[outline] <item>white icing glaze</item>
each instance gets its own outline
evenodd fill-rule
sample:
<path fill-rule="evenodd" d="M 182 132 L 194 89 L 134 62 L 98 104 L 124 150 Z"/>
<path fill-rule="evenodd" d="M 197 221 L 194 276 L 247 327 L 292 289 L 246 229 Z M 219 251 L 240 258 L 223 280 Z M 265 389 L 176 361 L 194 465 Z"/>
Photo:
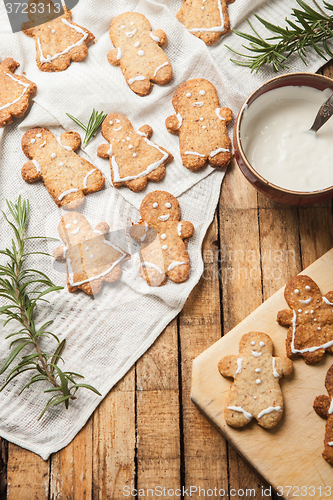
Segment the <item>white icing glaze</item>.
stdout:
<path fill-rule="evenodd" d="M 39 133 L 37 134 L 36 135 L 37 138 L 41 138 L 42 136 L 43 135 Z"/>
<path fill-rule="evenodd" d="M 40 54 L 40 62 L 43 63 L 48 63 L 62 55 L 67 53 L 75 47 L 82 45 L 82 44 L 86 39 L 88 37 L 88 33 L 87 33 L 81 28 L 70 23 L 65 19 L 62 19 L 62 22 L 83 35 L 81 39 L 75 43 L 71 45 L 61 52 L 56 54 L 52 56 L 48 55 L 47 54 L 46 59 L 43 54 L 39 38 L 37 38 L 37 42 Z"/>
<path fill-rule="evenodd" d="M 206 93 L 204 90 L 200 90 L 199 94 L 200 92 L 200 95 L 204 96 Z"/>
<path fill-rule="evenodd" d="M 333 345 L 333 340 L 330 341 L 318 346 L 314 346 L 306 348 L 299 350 L 295 348 L 295 337 L 296 329 L 297 315 L 295 310 L 293 310 L 293 314 L 292 325 L 293 328 L 292 333 L 291 350 L 293 354 L 300 353 L 309 352 L 313 352 L 319 349 L 326 349 L 331 346 Z M 328 305 L 333 305 L 333 304 L 329 303 L 329 301 L 326 301 L 330 304 Z M 313 321 L 317 321 L 316 317 Z M 324 297 L 321 298 L 325 299 Z"/>
<path fill-rule="evenodd" d="M 134 158 L 137 157 L 137 153 L 133 153 L 133 155 L 132 155 Z"/>
<path fill-rule="evenodd" d="M 244 415 L 247 420 L 251 420 L 252 419 L 252 415 L 241 407 L 239 406 L 228 406 L 227 408 L 233 411 L 239 412 L 244 414 Z"/>
<path fill-rule="evenodd" d="M 100 231 L 95 229 L 93 232 L 96 234 L 101 235 L 102 235 L 104 234 Z"/>
<path fill-rule="evenodd" d="M 39 161 L 33 160 L 32 161 L 32 162 L 36 168 L 36 169 L 38 173 L 41 172 L 41 168 L 39 163 L 37 162 Z"/>
<path fill-rule="evenodd" d="M 224 120 L 225 122 L 225 118 L 222 117 L 220 113 L 220 108 L 217 108 L 216 107 L 215 112 L 217 116 L 220 120 Z"/>
<path fill-rule="evenodd" d="M 299 292 L 300 294 L 299 289 L 295 289 L 294 292 L 295 294 L 299 294 Z"/>
<path fill-rule="evenodd" d="M 229 152 L 229 149 L 223 148 L 218 148 L 217 150 L 213 151 L 210 153 L 210 157 L 214 157 L 215 156 L 221 152 Z"/>
<path fill-rule="evenodd" d="M 171 203 L 167 202 L 166 204 L 165 202 L 165 207 L 169 209 L 171 208 Z"/>
<path fill-rule="evenodd" d="M 261 352 L 257 352 L 252 350 L 251 353 L 254 357 L 259 357 L 263 354 Z"/>
<path fill-rule="evenodd" d="M 221 21 L 221 25 L 208 28 L 199 28 L 201 27 L 189 29 L 189 31 L 193 33 L 198 32 L 223 32 L 224 30 L 224 20 L 221 2 L 221 0 L 218 0 L 218 7 Z"/>
<path fill-rule="evenodd" d="M 122 127 L 121 125 L 119 128 L 113 130 L 115 131 L 119 131 L 123 128 Z"/>
<path fill-rule="evenodd" d="M 65 247 L 63 247 L 63 257 L 65 260 L 66 256 L 67 248 Z"/>
<path fill-rule="evenodd" d="M 53 159 L 56 158 L 57 154 L 56 156 L 56 153 L 51 153 L 50 157 Z"/>
<path fill-rule="evenodd" d="M 68 146 L 63 145 L 61 142 L 61 141 L 60 137 L 57 137 L 56 139 L 57 141 L 60 145 L 61 146 L 65 149 L 69 151 L 72 151 L 72 148 Z"/>
<path fill-rule="evenodd" d="M 329 447 L 330 446 L 333 446 L 333 441 L 331 441 L 327 443 Z"/>
<path fill-rule="evenodd" d="M 113 152 L 112 148 L 112 144 L 110 144 L 110 147 L 108 151 L 107 150 L 107 155 L 110 156 L 112 156 Z"/>
<path fill-rule="evenodd" d="M 193 155 L 198 156 L 205 157 L 205 155 L 195 152 L 189 151 L 185 151 L 185 153 L 183 154 L 189 155 Z"/>
<path fill-rule="evenodd" d="M 134 36 L 137 31 L 136 27 L 133 31 L 127 32 L 125 33 L 128 38 L 129 36 L 129 38 Z"/>
<path fill-rule="evenodd" d="M 70 233 L 75 235 L 79 233 L 80 229 L 80 227 L 77 227 L 75 230 L 71 231 L 72 232 Z"/>
<path fill-rule="evenodd" d="M 162 68 L 170 64 L 168 63 L 170 62 L 166 62 L 162 64 L 156 68 L 154 73 L 153 76 L 154 77 L 156 76 L 158 71 Z"/>
<path fill-rule="evenodd" d="M 144 56 L 145 54 L 146 53 L 142 50 L 139 50 L 138 53 L 139 56 Z"/>
<path fill-rule="evenodd" d="M 327 304 L 333 306 L 333 303 L 329 301 L 326 297 L 322 297 L 323 301 Z"/>
<path fill-rule="evenodd" d="M 202 125 L 202 129 L 204 129 L 204 130 L 208 127 L 204 125 L 203 127 Z"/>
<path fill-rule="evenodd" d="M 140 46 L 140 42 L 138 41 L 134 43 L 134 47 L 137 48 Z"/>
<path fill-rule="evenodd" d="M 31 144 L 33 144 L 37 141 L 35 139 L 31 139 L 30 143 L 31 141 Z"/>
<path fill-rule="evenodd" d="M 161 159 L 147 166 L 147 168 L 142 172 L 138 174 L 133 176 L 129 176 L 121 178 L 120 176 L 119 167 L 114 156 L 112 156 L 111 162 L 113 170 L 114 178 L 114 182 L 124 182 L 142 177 L 147 175 L 151 172 L 158 168 L 159 166 L 165 162 L 169 155 L 155 144 L 150 141 L 145 137 L 145 141 L 149 146 L 154 148 L 158 150 L 162 155 Z M 133 156 L 137 154 L 135 152 Z"/>
<path fill-rule="evenodd" d="M 120 123 L 122 122 L 118 119 L 115 119 L 116 123 Z"/>
<path fill-rule="evenodd" d="M 98 169 L 93 168 L 95 169 L 90 170 L 86 175 L 84 178 L 83 183 L 83 188 L 86 189 L 87 187 L 87 181 L 89 176 L 93 174 L 93 172 L 97 170 Z"/>
<path fill-rule="evenodd" d="M 89 277 L 89 278 L 80 282 L 74 282 L 74 274 L 73 270 L 71 266 L 71 261 L 68 257 L 67 261 L 68 275 L 68 279 L 72 287 L 73 286 L 78 286 L 83 284 L 100 278 L 106 275 L 118 264 L 123 260 L 126 255 L 126 253 L 122 250 L 106 240 L 103 242 L 111 246 L 117 251 L 121 253 L 121 257 L 114 262 L 111 266 L 111 267 L 102 273 L 98 275 L 93 277 Z"/>
<path fill-rule="evenodd" d="M 163 241 L 164 240 L 167 238 L 167 235 L 164 233 L 162 233 L 160 237 Z"/>
<path fill-rule="evenodd" d="M 65 163 L 61 162 L 60 161 L 59 166 L 63 166 L 64 164 Z"/>
<path fill-rule="evenodd" d="M 158 207 L 158 203 L 156 202 L 153 203 L 153 208 L 157 208 Z"/>
<path fill-rule="evenodd" d="M 187 264 L 187 263 L 183 261 L 184 262 L 177 261 L 173 261 L 168 267 L 168 271 L 170 271 L 176 267 L 180 266 L 181 265 Z"/>
<path fill-rule="evenodd" d="M 72 193 L 80 191 L 76 188 L 73 188 L 63 192 L 58 198 L 59 201 L 61 201 L 66 195 Z"/>
<path fill-rule="evenodd" d="M 301 313 L 302 313 L 302 309 L 298 309 L 298 312 Z"/>
<path fill-rule="evenodd" d="M 160 43 L 161 39 L 157 36 L 152 34 L 154 33 L 150 32 L 150 36 L 155 42 Z"/>
<path fill-rule="evenodd" d="M 311 287 L 307 285 L 305 288 L 307 291 L 310 291 Z"/>
<path fill-rule="evenodd" d="M 204 102 L 196 102 L 191 104 L 195 107 L 202 107 L 204 104 Z"/>
<path fill-rule="evenodd" d="M 261 346 L 259 347 L 264 347 L 265 345 L 265 343 L 261 341 L 259 345 Z"/>
<path fill-rule="evenodd" d="M 259 385 L 262 383 L 261 379 L 256 379 L 256 384 Z"/>
<path fill-rule="evenodd" d="M 45 146 L 46 142 L 45 140 L 39 147 L 41 148 Z"/>
<path fill-rule="evenodd" d="M 141 81 L 147 79 L 144 76 L 140 75 L 129 79 L 128 82 L 129 85 L 133 84 L 136 81 Z"/>
<path fill-rule="evenodd" d="M 243 358 L 237 358 L 237 367 L 236 374 L 237 374 L 241 373 L 242 367 Z"/>
<path fill-rule="evenodd" d="M 116 59 L 119 60 L 120 60 L 122 56 L 122 52 L 120 47 L 118 47 L 117 54 L 117 55 Z"/>
<path fill-rule="evenodd" d="M 261 369 L 260 368 L 256 368 L 255 371 L 257 373 L 261 373 Z"/>
<path fill-rule="evenodd" d="M 146 262 L 141 262 L 141 266 L 147 268 L 152 268 L 158 271 L 159 273 L 164 274 L 164 272 L 155 264 L 150 262 L 144 261 Z"/>
<path fill-rule="evenodd" d="M 145 240 L 147 232 L 149 228 L 148 224 L 145 222 L 145 233 L 140 239 L 142 243 L 144 240 Z"/>
<path fill-rule="evenodd" d="M 255 341 L 251 341 L 251 345 L 254 346 L 255 345 Z"/>
<path fill-rule="evenodd" d="M 130 144 L 128 147 L 128 149 L 133 149 L 133 145 Z"/>
<path fill-rule="evenodd" d="M 137 133 L 139 135 L 143 137 L 146 137 L 146 134 L 143 132 L 138 130 Z"/>
<path fill-rule="evenodd" d="M 328 414 L 331 414 L 329 415 L 333 414 L 333 399 L 332 397 L 330 404 L 329 411 L 328 409 Z"/>
<path fill-rule="evenodd" d="M 275 406 L 277 407 L 269 407 L 261 411 L 258 415 L 258 419 L 265 415 L 266 414 L 268 414 L 274 411 L 281 412 L 282 412 L 282 408 L 279 406 Z"/>
<path fill-rule="evenodd" d="M 19 80 L 9 73 L 6 73 L 6 76 L 10 77 L 13 80 L 24 87 L 24 88 L 21 95 L 13 101 L 9 103 L 5 104 L 0 107 L 0 110 L 7 108 L 19 101 L 27 91 L 30 85 Z"/>
<path fill-rule="evenodd" d="M 168 245 L 163 245 L 162 248 L 163 250 L 167 250 L 168 249 Z"/>
<path fill-rule="evenodd" d="M 93 259 L 94 258 L 94 254 L 91 253 L 90 255 L 90 259 Z"/>
<path fill-rule="evenodd" d="M 187 94 L 186 92 L 186 97 L 189 97 L 187 98 L 191 97 L 192 94 L 189 92 Z"/>
<path fill-rule="evenodd" d="M 177 233 L 181 238 L 182 232 L 182 223 L 178 223 L 177 228 Z"/>
<path fill-rule="evenodd" d="M 77 220 L 73 220 L 73 224 L 77 224 L 79 222 Z"/>
<path fill-rule="evenodd" d="M 276 360 L 273 356 L 272 362 L 273 376 L 276 378 L 280 378 L 280 376 L 276 369 Z"/>
<path fill-rule="evenodd" d="M 166 214 L 168 215 L 163 215 L 158 217 L 158 221 L 159 220 L 163 222 L 167 221 L 170 217 L 170 214 Z"/>
<path fill-rule="evenodd" d="M 312 297 L 307 298 L 309 299 L 303 300 L 299 300 L 300 303 L 306 305 L 310 304 L 312 300 Z"/>
<path fill-rule="evenodd" d="M 71 225 L 72 224 L 66 224 L 65 227 L 67 229 L 69 229 Z"/>

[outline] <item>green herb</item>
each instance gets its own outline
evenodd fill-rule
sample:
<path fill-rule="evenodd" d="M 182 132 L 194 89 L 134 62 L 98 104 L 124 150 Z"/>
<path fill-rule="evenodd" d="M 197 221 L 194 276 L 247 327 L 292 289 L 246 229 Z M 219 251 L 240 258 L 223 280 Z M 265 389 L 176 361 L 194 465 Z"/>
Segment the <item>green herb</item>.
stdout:
<path fill-rule="evenodd" d="M 307 48 L 312 47 L 323 59 L 327 60 L 325 53 L 329 58 L 333 58 L 333 54 L 328 45 L 328 41 L 333 38 L 333 14 L 329 15 L 319 6 L 315 0 L 313 2 L 317 10 L 313 9 L 302 0 L 296 0 L 301 9 L 292 8 L 292 15 L 296 21 L 286 19 L 287 24 L 286 28 L 282 28 L 266 21 L 257 15 L 255 17 L 262 23 L 264 27 L 277 34 L 264 40 L 254 28 L 252 24 L 248 21 L 249 24 L 256 36 L 233 30 L 237 35 L 249 41 L 249 46 L 242 46 L 254 54 L 242 54 L 227 46 L 232 52 L 245 58 L 246 60 L 238 60 L 230 59 L 233 63 L 251 68 L 251 72 L 257 71 L 265 64 L 272 64 L 275 72 L 289 67 L 284 63 L 292 54 L 297 53 L 306 65 Z M 328 11 L 333 12 L 333 6 L 324 0 L 324 6 Z"/>
<path fill-rule="evenodd" d="M 26 260 L 29 255 L 50 255 L 43 252 L 26 252 L 26 244 L 29 240 L 45 238 L 41 237 L 26 237 L 26 230 L 29 214 L 29 201 L 22 201 L 20 196 L 16 204 L 6 200 L 12 221 L 2 212 L 5 219 L 14 232 L 15 237 L 12 241 L 11 248 L 1 249 L 0 253 L 10 259 L 5 265 L 0 265 L 0 297 L 7 299 L 10 304 L 0 307 L 0 314 L 6 317 L 5 325 L 15 319 L 21 326 L 19 330 L 10 334 L 5 338 L 14 338 L 9 347 L 10 354 L 0 369 L 0 374 L 4 373 L 25 347 L 34 347 L 34 352 L 23 356 L 17 365 L 11 369 L 1 390 L 18 375 L 28 371 L 37 372 L 22 389 L 20 394 L 34 383 L 41 381 L 49 381 L 53 386 L 43 392 L 52 394 L 39 418 L 40 419 L 49 407 L 58 405 L 62 403 L 68 408 L 70 400 L 76 399 L 75 395 L 80 386 L 101 395 L 96 389 L 89 385 L 76 383 L 75 377 L 84 378 L 75 372 L 63 372 L 58 366 L 65 344 L 65 340 L 61 341 L 52 333 L 47 330 L 52 322 L 51 320 L 36 328 L 34 317 L 37 305 L 40 301 L 49 302 L 44 298 L 48 294 L 64 287 L 54 285 L 50 279 L 42 272 L 34 269 L 26 268 Z M 58 344 L 52 355 L 48 354 L 38 345 L 41 338 L 49 338 L 52 337 Z"/>
<path fill-rule="evenodd" d="M 102 112 L 98 113 L 94 108 L 93 111 L 89 119 L 87 127 L 79 120 L 73 116 L 67 113 L 66 113 L 69 118 L 70 118 L 76 123 L 86 132 L 83 143 L 83 147 L 85 147 L 94 135 L 100 126 L 107 115 Z"/>

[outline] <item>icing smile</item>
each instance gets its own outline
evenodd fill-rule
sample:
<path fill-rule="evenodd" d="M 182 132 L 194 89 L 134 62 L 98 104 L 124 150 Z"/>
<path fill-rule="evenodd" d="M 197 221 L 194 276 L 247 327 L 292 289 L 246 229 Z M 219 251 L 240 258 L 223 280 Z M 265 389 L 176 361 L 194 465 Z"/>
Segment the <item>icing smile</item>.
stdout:
<path fill-rule="evenodd" d="M 168 215 L 163 215 L 158 217 L 159 220 L 164 222 L 168 220 L 170 218 L 170 214 L 166 214 Z"/>
<path fill-rule="evenodd" d="M 312 297 L 307 298 L 309 299 L 303 300 L 299 300 L 300 303 L 304 305 L 307 305 L 311 303 L 312 299 Z"/>
<path fill-rule="evenodd" d="M 262 352 L 259 352 L 252 350 L 251 353 L 254 357 L 260 357 L 262 354 Z"/>
<path fill-rule="evenodd" d="M 204 104 L 204 102 L 196 102 L 192 104 L 194 105 L 192 106 L 197 107 L 202 107 Z"/>

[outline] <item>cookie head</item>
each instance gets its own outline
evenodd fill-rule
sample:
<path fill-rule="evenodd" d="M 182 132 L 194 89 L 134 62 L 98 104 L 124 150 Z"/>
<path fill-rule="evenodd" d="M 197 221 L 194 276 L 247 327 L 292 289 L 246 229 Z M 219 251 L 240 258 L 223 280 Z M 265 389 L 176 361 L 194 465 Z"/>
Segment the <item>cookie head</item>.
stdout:
<path fill-rule="evenodd" d="M 265 354 L 272 355 L 273 349 L 273 344 L 271 338 L 267 335 L 263 333 L 257 332 L 251 332 L 242 336 L 239 349 L 240 354 L 245 355 L 253 356 L 254 358 L 258 358 Z"/>
<path fill-rule="evenodd" d="M 116 46 L 124 45 L 129 42 L 139 38 L 142 31 L 150 31 L 151 27 L 149 22 L 145 16 L 139 13 L 131 12 L 126 12 L 114 18 L 111 24 L 110 30 L 109 32 L 112 43 Z"/>
<path fill-rule="evenodd" d="M 199 114 L 202 114 L 203 109 L 207 108 L 207 106 L 217 108 L 219 107 L 219 102 L 216 90 L 213 84 L 207 80 L 202 78 L 200 79 L 193 79 L 186 82 L 179 86 L 173 97 L 173 106 L 177 112 L 186 108 L 192 109 L 197 109 Z"/>
<path fill-rule="evenodd" d="M 105 139 L 109 141 L 109 142 L 114 141 L 124 141 L 124 142 L 128 141 L 127 137 L 129 136 L 129 132 L 132 131 L 132 127 L 131 123 L 128 118 L 123 115 L 116 113 L 112 113 L 107 116 L 103 123 L 102 128 L 102 133 Z"/>
<path fill-rule="evenodd" d="M 143 200 L 140 207 L 141 218 L 149 225 L 150 224 L 154 225 L 172 221 L 176 221 L 180 220 L 180 207 L 177 199 L 169 193 L 164 191 L 155 191 L 148 194 Z"/>
<path fill-rule="evenodd" d="M 53 140 L 53 134 L 49 130 L 44 128 L 36 127 L 37 128 L 30 129 L 23 135 L 22 140 L 22 148 L 25 155 L 30 159 L 34 157 L 36 152 L 45 146 L 48 140 Z"/>
<path fill-rule="evenodd" d="M 90 239 L 94 237 L 94 233 L 89 223 L 85 217 L 81 214 L 77 212 L 69 212 L 64 215 L 61 220 L 58 227 L 58 231 L 60 236 L 66 247 L 74 246 L 74 245 L 87 239 Z"/>
<path fill-rule="evenodd" d="M 287 302 L 291 309 L 299 310 L 297 309 L 305 310 L 308 308 L 312 308 L 318 304 L 322 302 L 321 296 L 321 292 L 317 284 L 309 277 L 300 275 L 290 280 L 286 285 L 284 294 Z"/>

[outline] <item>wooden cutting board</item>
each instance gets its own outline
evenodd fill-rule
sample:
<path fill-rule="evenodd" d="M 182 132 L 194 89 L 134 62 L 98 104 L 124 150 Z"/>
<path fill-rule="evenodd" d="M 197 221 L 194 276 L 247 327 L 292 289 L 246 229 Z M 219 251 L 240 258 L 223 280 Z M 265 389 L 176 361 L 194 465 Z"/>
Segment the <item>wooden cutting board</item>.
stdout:
<path fill-rule="evenodd" d="M 227 425 L 224 419 L 225 400 L 232 381 L 221 376 L 217 368 L 218 360 L 229 354 L 238 354 L 239 341 L 242 335 L 251 331 L 265 332 L 272 338 L 274 345 L 273 356 L 286 356 L 285 343 L 287 329 L 278 325 L 276 321 L 277 312 L 288 307 L 284 298 L 284 289 L 281 289 L 232 330 L 193 361 L 191 399 L 217 427 L 225 437 L 284 498 L 308 498 L 316 499 L 333 498 L 333 468 L 322 458 L 322 454 L 326 420 L 321 419 L 313 410 L 313 403 L 316 396 L 327 393 L 324 384 L 326 373 L 333 362 L 333 356 L 327 353 L 323 362 L 312 366 L 306 365 L 302 358 L 295 359 L 293 373 L 290 377 L 280 379 L 285 405 L 283 418 L 273 430 L 262 429 L 254 420 L 242 429 L 234 429 Z M 318 284 L 323 295 L 333 289 L 333 248 L 301 273 L 308 275 Z M 262 498 L 268 495 L 263 493 Z"/>

